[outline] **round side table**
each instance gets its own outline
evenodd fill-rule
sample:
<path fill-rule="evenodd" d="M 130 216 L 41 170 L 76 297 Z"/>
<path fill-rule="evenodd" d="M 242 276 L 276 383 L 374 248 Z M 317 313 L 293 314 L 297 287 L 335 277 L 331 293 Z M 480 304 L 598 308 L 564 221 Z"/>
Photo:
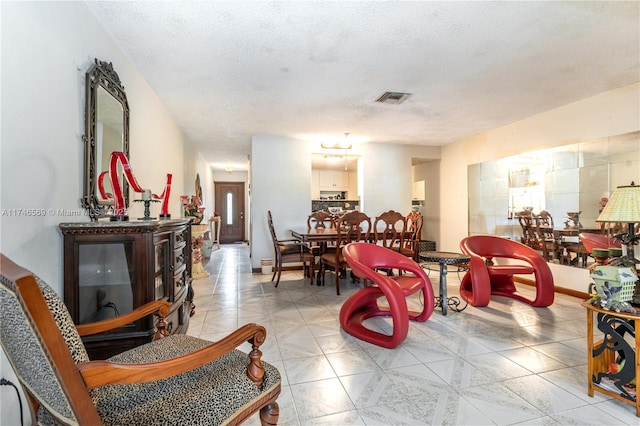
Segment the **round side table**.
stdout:
<path fill-rule="evenodd" d="M 457 297 L 447 297 L 447 282 L 446 277 L 448 272 L 447 267 L 449 265 L 467 265 L 470 260 L 469 256 L 461 253 L 433 251 L 427 251 L 423 252 L 419 252 L 419 257 L 422 261 L 438 263 L 439 265 L 440 276 L 439 281 L 439 297 L 436 297 L 436 306 L 440 306 L 442 310 L 442 314 L 446 316 L 448 307 L 457 312 L 461 312 L 466 308 L 467 304 L 460 308 L 460 299 Z"/>

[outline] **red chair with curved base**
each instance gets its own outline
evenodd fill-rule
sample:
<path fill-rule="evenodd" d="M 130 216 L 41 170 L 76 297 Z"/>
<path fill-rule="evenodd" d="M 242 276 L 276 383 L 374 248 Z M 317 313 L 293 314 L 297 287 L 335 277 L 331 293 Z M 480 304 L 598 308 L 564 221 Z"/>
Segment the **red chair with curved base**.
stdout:
<path fill-rule="evenodd" d="M 373 282 L 373 285 L 362 288 L 350 296 L 343 305 L 340 312 L 340 325 L 346 332 L 364 341 L 386 348 L 394 348 L 408 336 L 409 320 L 424 322 L 429 318 L 434 309 L 434 295 L 430 280 L 423 269 L 411 259 L 399 253 L 378 245 L 367 243 L 350 243 L 342 249 L 344 257 L 356 276 Z M 391 316 L 393 320 L 393 334 L 389 335 L 373 331 L 362 324 L 364 320 L 377 316 Z M 424 305 L 422 312 L 408 311 L 406 297 L 419 291 L 423 291 Z M 391 277 L 375 271 L 379 269 L 389 269 L 391 268 L 411 273 L 416 276 L 406 275 Z M 381 297 L 385 297 L 390 307 L 380 307 L 376 301 Z"/>
<path fill-rule="evenodd" d="M 615 241 L 615 239 L 606 235 L 601 234 L 589 233 L 580 233 L 579 238 L 588 253 L 592 253 L 594 248 L 598 248 L 607 249 L 612 247 L 617 248 L 621 248 L 622 246 L 620 241 Z"/>
<path fill-rule="evenodd" d="M 518 242 L 491 235 L 476 235 L 464 238 L 460 244 L 461 251 L 470 256 L 469 270 L 461 280 L 460 291 L 460 296 L 474 306 L 480 307 L 488 305 L 491 295 L 498 295 L 513 298 L 536 307 L 545 307 L 552 304 L 554 300 L 554 283 L 552 274 L 548 265 L 541 255 L 531 248 Z M 535 275 L 536 297 L 532 300 L 518 293 L 513 280 L 513 275 Z M 527 264 L 493 265 L 492 258 L 504 258 L 521 260 Z"/>

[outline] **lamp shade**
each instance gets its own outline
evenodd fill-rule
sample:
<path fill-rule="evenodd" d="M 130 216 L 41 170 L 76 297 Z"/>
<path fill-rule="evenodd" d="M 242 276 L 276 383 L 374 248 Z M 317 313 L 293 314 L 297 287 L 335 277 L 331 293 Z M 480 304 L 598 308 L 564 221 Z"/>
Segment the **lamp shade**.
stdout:
<path fill-rule="evenodd" d="M 635 186 L 633 181 L 630 186 L 620 186 L 614 191 L 606 205 L 596 220 L 598 222 L 640 223 L 640 186 Z"/>

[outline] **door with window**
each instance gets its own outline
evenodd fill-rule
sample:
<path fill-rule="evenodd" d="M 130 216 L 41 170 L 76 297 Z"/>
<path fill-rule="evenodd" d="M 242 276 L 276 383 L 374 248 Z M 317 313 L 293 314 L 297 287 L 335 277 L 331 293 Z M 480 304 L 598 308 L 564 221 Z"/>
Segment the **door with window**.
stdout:
<path fill-rule="evenodd" d="M 216 210 L 219 214 L 221 219 L 220 224 L 220 243 L 232 243 L 245 241 L 245 182 L 215 182 L 215 202 Z"/>

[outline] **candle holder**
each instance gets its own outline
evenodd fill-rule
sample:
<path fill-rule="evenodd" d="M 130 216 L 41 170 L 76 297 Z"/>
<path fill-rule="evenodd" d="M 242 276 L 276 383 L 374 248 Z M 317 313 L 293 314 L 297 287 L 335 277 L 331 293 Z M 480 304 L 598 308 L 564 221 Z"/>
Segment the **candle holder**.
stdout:
<path fill-rule="evenodd" d="M 150 200 L 134 200 L 134 202 L 143 202 L 144 204 L 144 217 L 140 218 L 137 219 L 141 220 L 152 220 L 156 218 L 154 217 L 150 217 L 150 203 L 155 202 L 160 202 L 160 200 L 148 199 Z"/>

